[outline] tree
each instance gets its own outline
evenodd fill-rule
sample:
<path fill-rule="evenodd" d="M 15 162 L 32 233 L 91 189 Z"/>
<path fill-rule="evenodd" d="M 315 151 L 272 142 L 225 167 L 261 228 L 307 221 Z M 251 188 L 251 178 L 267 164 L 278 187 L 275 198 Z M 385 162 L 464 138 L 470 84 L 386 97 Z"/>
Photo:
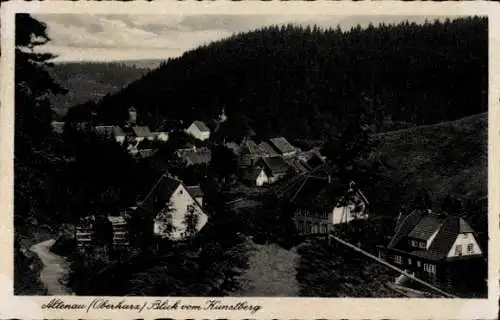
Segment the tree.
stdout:
<path fill-rule="evenodd" d="M 173 213 L 175 209 L 174 209 L 170 203 L 169 203 L 156 215 L 155 222 L 156 220 L 158 227 L 159 225 L 159 233 L 168 237 L 169 237 L 176 231 L 176 227 L 173 224 Z"/>
<path fill-rule="evenodd" d="M 211 169 L 225 181 L 229 178 L 236 173 L 238 164 L 237 163 L 237 159 L 235 155 L 232 150 L 222 145 L 216 145 L 212 150 L 212 158 L 210 164 Z"/>
<path fill-rule="evenodd" d="M 52 112 L 50 104 L 48 99 L 50 94 L 59 94 L 67 92 L 60 85 L 56 84 L 45 68 L 51 66 L 50 60 L 54 58 L 54 55 L 47 53 L 36 53 L 34 48 L 46 44 L 50 39 L 46 32 L 46 25 L 33 18 L 28 14 L 16 14 L 15 23 L 15 113 L 15 129 L 16 147 L 23 143 L 39 148 L 46 141 L 52 130 L 51 126 Z M 16 153 L 16 157 L 23 154 L 17 152 L 20 148 L 16 148 Z"/>
<path fill-rule="evenodd" d="M 198 230 L 197 231 L 197 227 L 199 220 L 199 213 L 197 209 L 194 205 L 189 205 L 187 208 L 187 212 L 184 218 L 183 222 L 186 227 L 185 232 L 185 237 L 190 237 L 196 234 Z"/>

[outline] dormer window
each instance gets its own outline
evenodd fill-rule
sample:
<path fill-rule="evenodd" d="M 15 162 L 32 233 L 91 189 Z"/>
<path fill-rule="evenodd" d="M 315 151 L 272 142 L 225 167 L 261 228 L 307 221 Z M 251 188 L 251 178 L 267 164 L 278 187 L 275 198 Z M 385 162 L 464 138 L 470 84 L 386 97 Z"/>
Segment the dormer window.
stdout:
<path fill-rule="evenodd" d="M 419 247 L 423 249 L 427 248 L 426 247 L 426 243 L 423 241 L 422 240 L 419 244 Z"/>

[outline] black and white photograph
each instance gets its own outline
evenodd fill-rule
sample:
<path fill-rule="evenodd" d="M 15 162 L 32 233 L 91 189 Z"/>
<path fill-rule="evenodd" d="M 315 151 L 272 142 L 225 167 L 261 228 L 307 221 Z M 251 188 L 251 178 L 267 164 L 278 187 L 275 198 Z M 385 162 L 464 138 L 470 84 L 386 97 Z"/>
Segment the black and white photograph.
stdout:
<path fill-rule="evenodd" d="M 15 13 L 14 122 L 13 126 L 13 295 L 18 296 L 241 297 L 488 299 L 489 225 L 488 221 L 489 19 L 487 15 L 336 14 L 238 13 L 93 14 L 81 13 Z M 225 309 L 219 300 L 212 307 Z"/>

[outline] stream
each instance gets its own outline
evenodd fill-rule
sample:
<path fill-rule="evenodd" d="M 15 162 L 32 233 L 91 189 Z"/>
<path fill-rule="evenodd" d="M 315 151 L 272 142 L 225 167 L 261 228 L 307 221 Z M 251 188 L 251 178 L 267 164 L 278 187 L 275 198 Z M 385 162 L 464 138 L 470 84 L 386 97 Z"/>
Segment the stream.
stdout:
<path fill-rule="evenodd" d="M 71 295 L 73 294 L 70 288 L 66 286 L 64 282 L 69 272 L 69 262 L 63 257 L 50 252 L 50 249 L 55 242 L 54 238 L 35 244 L 29 249 L 36 254 L 37 254 L 43 265 L 39 276 L 40 280 L 48 291 L 48 295 Z"/>

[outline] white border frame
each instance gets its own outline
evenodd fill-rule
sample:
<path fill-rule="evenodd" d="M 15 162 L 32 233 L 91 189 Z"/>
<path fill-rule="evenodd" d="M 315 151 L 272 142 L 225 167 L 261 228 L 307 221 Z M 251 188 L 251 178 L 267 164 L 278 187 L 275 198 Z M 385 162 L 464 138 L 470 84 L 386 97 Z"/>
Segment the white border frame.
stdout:
<path fill-rule="evenodd" d="M 0 313 L 1 317 L 22 318 L 63 318 L 67 319 L 88 318 L 229 318 L 233 319 L 248 318 L 272 318 L 287 319 L 291 318 L 400 319 L 494 319 L 498 318 L 499 292 L 499 200 L 498 179 L 500 165 L 498 147 L 498 118 L 500 61 L 499 53 L 500 45 L 500 6 L 493 2 L 399 2 L 394 1 L 372 2 L 328 2 L 324 1 L 304 2 L 228 2 L 224 1 L 188 2 L 148 2 L 139 0 L 134 2 L 76 2 L 56 1 L 22 2 L 12 1 L 3 4 L 1 10 L 2 73 L 0 117 L 2 133 L 0 137 L 2 152 L 0 158 L 0 184 L 1 214 L 0 219 L 1 251 L 6 258 L 0 262 L 0 280 L 3 287 L 0 296 Z M 12 296 L 13 265 L 12 206 L 13 192 L 13 130 L 14 114 L 13 110 L 14 74 L 14 15 L 19 12 L 37 13 L 127 14 L 267 14 L 328 15 L 483 15 L 489 16 L 489 137 L 488 152 L 489 238 L 488 299 L 410 299 L 332 298 L 220 298 L 226 303 L 245 302 L 262 305 L 262 310 L 255 314 L 240 312 L 207 311 L 188 313 L 181 311 L 159 311 L 138 313 L 131 311 L 107 311 L 73 312 L 57 310 L 42 310 L 40 306 L 55 297 Z M 91 297 L 63 297 L 66 303 L 89 302 Z M 184 303 L 204 304 L 207 298 L 181 298 Z M 141 303 L 145 301 L 144 297 L 126 297 L 129 303 Z M 111 298 L 113 302 L 121 301 L 121 297 Z"/>

